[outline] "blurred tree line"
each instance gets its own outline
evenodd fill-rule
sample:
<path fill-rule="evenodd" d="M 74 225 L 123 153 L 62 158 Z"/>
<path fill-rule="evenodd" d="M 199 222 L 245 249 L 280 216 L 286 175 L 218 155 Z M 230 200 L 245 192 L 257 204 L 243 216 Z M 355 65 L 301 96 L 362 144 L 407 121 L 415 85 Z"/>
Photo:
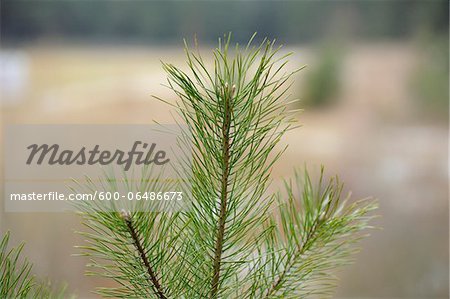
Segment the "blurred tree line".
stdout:
<path fill-rule="evenodd" d="M 276 37 L 279 41 L 292 43 L 313 41 L 322 37 L 337 23 L 332 20 L 343 18 L 351 24 L 350 28 L 352 36 L 365 39 L 378 38 L 406 38 L 412 35 L 425 23 L 434 32 L 448 33 L 448 1 L 324 1 L 320 2 L 308 1 L 33 1 L 1 0 L 1 36 L 3 44 L 28 42 L 41 38 L 55 39 L 90 40 L 98 42 L 109 42 L 117 40 L 124 42 L 155 43 L 168 43 L 179 40 L 183 37 L 191 37 L 195 32 L 203 42 L 215 42 L 218 36 L 226 32 L 232 31 L 237 41 L 245 41 L 256 30 L 260 36 Z"/>

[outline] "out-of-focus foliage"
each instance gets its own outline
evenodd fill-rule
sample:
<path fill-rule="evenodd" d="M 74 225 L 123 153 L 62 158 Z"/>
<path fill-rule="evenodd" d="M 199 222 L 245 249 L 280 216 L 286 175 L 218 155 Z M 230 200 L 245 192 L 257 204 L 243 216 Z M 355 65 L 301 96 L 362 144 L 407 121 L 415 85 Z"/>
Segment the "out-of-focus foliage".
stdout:
<path fill-rule="evenodd" d="M 420 9 L 417 12 L 417 18 L 423 21 L 416 25 L 416 38 L 418 43 L 419 55 L 417 66 L 413 72 L 411 82 L 415 100 L 417 100 L 419 111 L 424 112 L 433 118 L 448 119 L 449 97 L 448 82 L 449 84 L 449 67 L 448 12 L 448 2 L 441 7 L 434 5 L 428 5 L 424 2 L 419 5 Z"/>
<path fill-rule="evenodd" d="M 435 117 L 439 117 L 444 119 L 448 117 L 449 101 L 448 103 L 449 93 L 448 89 L 449 79 L 449 48 L 447 36 L 439 36 L 435 37 L 429 36 L 423 40 L 421 57 L 413 74 L 412 83 L 415 94 L 415 98 L 418 100 L 419 108 L 424 111 Z"/>
<path fill-rule="evenodd" d="M 314 66 L 309 67 L 306 73 L 306 84 L 302 87 L 301 102 L 302 106 L 318 107 L 322 107 L 332 103 L 333 101 L 337 99 L 340 88 L 340 80 L 343 56 L 340 50 L 331 47 L 327 47 L 322 49 Z"/>
<path fill-rule="evenodd" d="M 203 41 L 215 41 L 217 34 L 230 31 L 235 32 L 235 38 L 239 41 L 244 41 L 254 30 L 268 37 L 276 37 L 283 41 L 295 42 L 317 40 L 327 33 L 332 25 L 324 20 L 332 19 L 344 11 L 353 25 L 351 29 L 357 38 L 400 38 L 414 35 L 418 24 L 429 21 L 429 14 L 424 12 L 430 11 L 437 12 L 431 20 L 433 31 L 448 32 L 448 1 L 390 1 L 388 6 L 385 1 L 284 1 L 280 4 L 272 1 L 111 1 L 21 1 L 4 0 L 1 6 L 1 34 L 3 43 L 12 42 L 30 41 L 37 38 L 49 38 L 104 41 L 119 39 L 123 42 L 134 41 L 141 43 L 148 43 L 179 40 L 182 36 L 191 36 L 195 31 Z"/>

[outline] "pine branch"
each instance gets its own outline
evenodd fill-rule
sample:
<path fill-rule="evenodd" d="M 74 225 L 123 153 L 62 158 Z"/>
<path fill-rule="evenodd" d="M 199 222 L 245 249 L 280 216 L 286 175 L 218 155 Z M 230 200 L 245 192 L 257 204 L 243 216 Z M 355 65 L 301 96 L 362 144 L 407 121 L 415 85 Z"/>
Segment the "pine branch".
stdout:
<path fill-rule="evenodd" d="M 131 212 L 113 211 L 104 205 L 97 205 L 91 202 L 82 202 L 77 205 L 87 230 L 79 233 L 85 237 L 87 244 L 82 246 L 77 246 L 81 251 L 80 255 L 89 257 L 91 262 L 87 264 L 88 270 L 86 275 L 97 275 L 116 281 L 117 287 L 97 287 L 96 293 L 105 297 L 128 298 L 172 298 L 183 297 L 183 291 L 180 287 L 180 280 L 186 279 L 180 269 L 185 261 L 181 253 L 184 249 L 183 242 L 179 241 L 188 239 L 183 232 L 183 225 L 180 221 L 178 212 Z M 142 169 L 142 183 L 134 184 L 128 184 L 130 178 L 125 174 L 105 173 L 105 177 L 100 179 L 100 184 L 87 178 L 88 184 L 77 186 L 84 192 L 95 190 L 126 190 L 126 192 L 146 192 L 168 188 L 163 180 L 147 180 L 152 173 L 151 168 Z M 154 207 L 152 202 L 143 201 L 142 204 L 150 204 Z M 177 253 L 182 257 L 177 259 Z M 143 205 L 139 209 L 146 209 Z"/>
<path fill-rule="evenodd" d="M 149 279 L 154 287 L 156 293 L 160 299 L 166 299 L 166 297 L 155 273 L 150 264 L 146 254 L 141 244 L 141 242 L 132 222 L 131 215 L 127 212 L 123 211 L 122 216 L 128 228 L 130 234 L 133 240 L 133 242 L 146 268 L 149 275 Z"/>
<path fill-rule="evenodd" d="M 277 291 L 280 286 L 284 281 L 288 272 L 289 272 L 298 260 L 304 254 L 308 244 L 311 242 L 312 237 L 315 232 L 316 227 L 318 218 L 316 218 L 316 219 L 313 226 L 308 232 L 305 239 L 304 244 L 300 245 L 299 247 L 293 256 L 289 260 L 286 267 L 281 272 L 276 280 L 268 290 L 264 298 L 269 298 Z"/>
<path fill-rule="evenodd" d="M 0 281 L 0 297 L 3 298 L 22 297 L 26 297 L 31 293 L 35 283 L 33 278 L 31 275 L 31 271 L 32 265 L 26 259 L 20 262 L 19 259 L 25 243 L 20 244 L 17 248 L 12 248 L 8 250 L 8 244 L 10 236 L 9 230 L 3 237 L 0 246 L 0 268 L 1 272 Z"/>
<path fill-rule="evenodd" d="M 322 168 L 317 187 L 314 187 L 306 169 L 302 180 L 296 173 L 296 187 L 286 183 L 286 191 L 288 198 L 288 202 L 280 202 L 280 215 L 282 224 L 278 233 L 278 238 L 284 235 L 285 242 L 280 239 L 276 242 L 282 245 L 282 254 L 278 257 L 280 262 L 275 269 L 271 269 L 271 273 L 275 273 L 273 281 L 265 294 L 264 298 L 301 298 L 316 294 L 321 296 L 330 295 L 333 278 L 330 271 L 341 265 L 348 264 L 351 260 L 351 254 L 356 251 L 352 245 L 365 235 L 359 234 L 364 230 L 370 227 L 367 222 L 373 218 L 367 214 L 378 206 L 373 202 L 365 200 L 346 205 L 347 199 L 341 202 L 341 193 L 344 186 L 335 178 L 331 179 L 328 184 L 323 185 L 323 168 Z M 295 190 L 302 190 L 300 196 L 295 195 Z M 297 209 L 300 202 L 301 210 Z"/>
<path fill-rule="evenodd" d="M 41 281 L 31 274 L 32 269 L 32 265 L 27 259 L 22 257 L 22 251 L 24 247 L 24 243 L 22 243 L 16 247 L 9 248 L 8 244 L 10 237 L 10 233 L 8 230 L 3 236 L 0 243 L 0 298 L 43 298 L 48 299 L 69 298 L 73 298 L 73 296 L 67 294 L 64 286 L 58 288 L 54 288 L 49 281 Z"/>

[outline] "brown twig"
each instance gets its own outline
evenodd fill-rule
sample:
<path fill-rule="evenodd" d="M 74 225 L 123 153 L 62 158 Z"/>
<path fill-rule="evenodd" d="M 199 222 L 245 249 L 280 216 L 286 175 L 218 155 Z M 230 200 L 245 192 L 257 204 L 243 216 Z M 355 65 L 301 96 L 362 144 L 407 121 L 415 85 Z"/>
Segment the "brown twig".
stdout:
<path fill-rule="evenodd" d="M 140 257 L 146 268 L 149 275 L 149 282 L 153 285 L 155 294 L 161 299 L 167 299 L 163 291 L 163 289 L 158 279 L 156 274 L 152 268 L 150 264 L 147 256 L 142 246 L 138 235 L 133 225 L 130 213 L 128 212 L 122 211 L 121 216 L 125 220 L 128 230 L 130 233 L 133 240 L 133 244 L 139 253 Z"/>
<path fill-rule="evenodd" d="M 220 212 L 218 221 L 218 225 L 213 266 L 213 273 L 211 294 L 211 298 L 217 298 L 218 292 L 223 247 L 228 197 L 228 189 L 230 166 L 229 168 L 230 152 L 230 138 L 231 116 L 231 111 L 230 102 L 235 90 L 234 84 L 230 89 L 227 83 L 224 88 L 224 119 L 222 127 L 222 148 L 223 164 L 222 168 L 221 191 Z"/>

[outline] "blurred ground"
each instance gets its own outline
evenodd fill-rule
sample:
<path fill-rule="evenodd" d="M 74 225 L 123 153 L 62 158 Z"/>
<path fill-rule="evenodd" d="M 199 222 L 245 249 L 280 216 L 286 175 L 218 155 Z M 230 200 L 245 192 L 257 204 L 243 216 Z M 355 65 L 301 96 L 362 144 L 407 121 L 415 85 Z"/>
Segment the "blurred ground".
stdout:
<path fill-rule="evenodd" d="M 419 61 L 419 53 L 413 44 L 405 43 L 372 43 L 352 45 L 346 53 L 339 73 L 341 89 L 333 105 L 320 109 L 308 109 L 297 116 L 303 127 L 287 133 L 282 143 L 290 146 L 274 169 L 273 175 L 276 184 L 283 177 L 291 176 L 293 166 L 303 167 L 305 161 L 311 168 L 323 163 L 330 174 L 338 173 L 355 197 L 373 196 L 379 199 L 381 218 L 376 221 L 384 229 L 372 231 L 372 237 L 363 242 L 363 251 L 357 256 L 357 263 L 341 272 L 339 276 L 341 281 L 337 295 L 343 298 L 448 298 L 448 186 L 447 166 L 448 125 L 446 119 L 426 115 L 413 99 L 415 95 L 410 80 Z M 169 106 L 151 98 L 152 93 L 170 101 L 175 98 L 168 89 L 161 86 L 166 81 L 159 60 L 181 65 L 185 59 L 179 48 L 117 47 L 84 47 L 75 45 L 59 47 L 41 45 L 22 49 L 21 54 L 29 66 L 19 93 L 3 93 L 2 123 L 43 123 L 47 124 L 74 123 L 128 123 L 172 122 Z M 80 228 L 78 217 L 70 214 L 22 214 L 2 213 L 0 230 L 11 229 L 13 240 L 27 240 L 25 252 L 35 264 L 35 272 L 40 275 L 48 275 L 52 280 L 69 282 L 70 289 L 84 298 L 92 295 L 88 292 L 100 284 L 97 280 L 83 276 L 85 260 L 79 257 L 71 257 L 69 253 L 77 253 L 73 246 L 81 243 L 81 238 L 72 232 Z M 291 67 L 298 67 L 304 64 L 313 67 L 319 59 L 315 50 L 306 46 L 289 49 L 295 51 Z M 294 93 L 304 87 L 308 68 L 295 77 L 299 84 L 294 87 Z"/>

